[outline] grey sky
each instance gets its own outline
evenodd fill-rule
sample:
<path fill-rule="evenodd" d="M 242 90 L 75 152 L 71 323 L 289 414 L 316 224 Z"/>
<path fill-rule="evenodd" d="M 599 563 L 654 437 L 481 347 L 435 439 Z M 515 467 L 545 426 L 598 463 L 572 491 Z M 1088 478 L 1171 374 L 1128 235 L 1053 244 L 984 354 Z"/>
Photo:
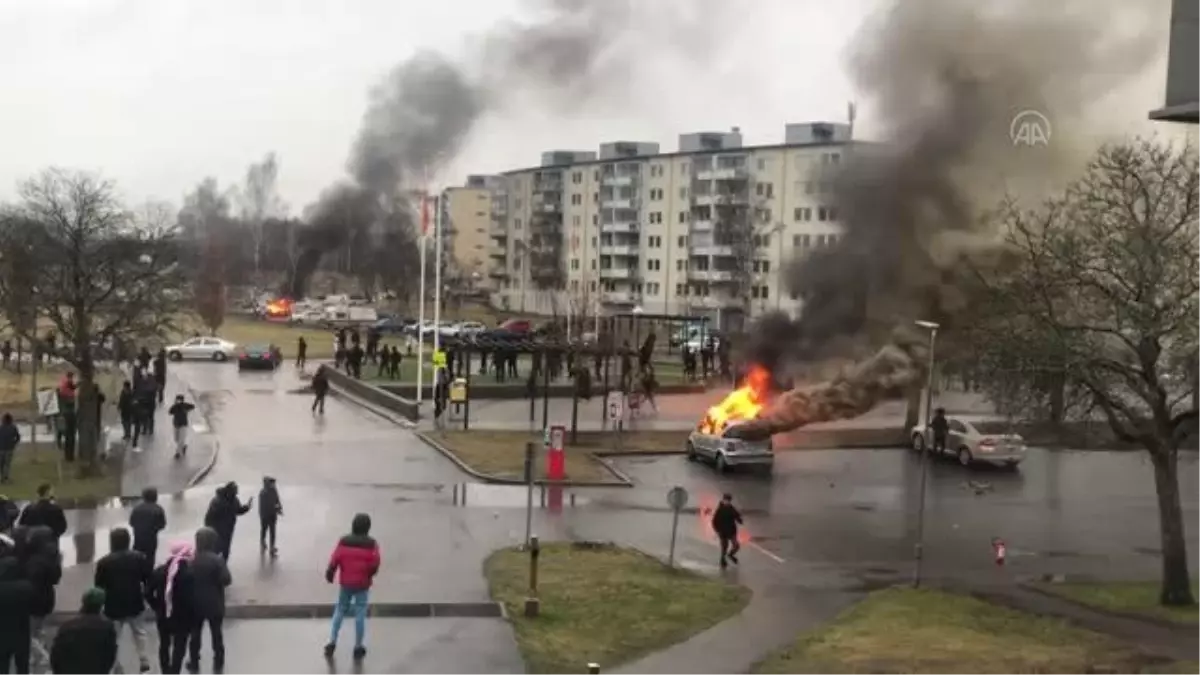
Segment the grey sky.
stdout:
<path fill-rule="evenodd" d="M 0 198 L 11 197 L 15 181 L 49 164 L 94 169 L 116 180 L 131 202 L 157 197 L 179 204 L 182 194 L 208 174 L 224 183 L 240 180 L 248 163 L 273 150 L 281 157 L 280 190 L 294 214 L 345 171 L 345 163 L 371 87 L 389 68 L 423 46 L 457 54 L 489 26 L 519 10 L 517 0 L 168 0 L 0 0 Z M 682 63 L 657 56 L 653 38 L 646 38 L 646 65 L 629 74 L 633 94 L 570 116 L 518 105 L 488 118 L 477 128 L 459 159 L 444 171 L 440 182 L 454 184 L 466 173 L 509 169 L 536 163 L 540 150 L 553 148 L 592 149 L 603 140 L 653 140 L 672 150 L 679 131 L 741 127 L 748 143 L 778 142 L 786 121 L 841 120 L 854 93 L 844 66 L 848 41 L 877 0 L 729 0 L 741 12 L 736 22 L 723 18 L 713 31 L 727 43 L 719 61 Z M 1161 101 L 1165 73 L 1161 68 L 1150 74 L 1122 115 L 1135 125 Z M 886 111 L 860 109 L 860 128 L 867 135 Z M 679 39 L 665 23 L 640 29 L 660 40 Z"/>

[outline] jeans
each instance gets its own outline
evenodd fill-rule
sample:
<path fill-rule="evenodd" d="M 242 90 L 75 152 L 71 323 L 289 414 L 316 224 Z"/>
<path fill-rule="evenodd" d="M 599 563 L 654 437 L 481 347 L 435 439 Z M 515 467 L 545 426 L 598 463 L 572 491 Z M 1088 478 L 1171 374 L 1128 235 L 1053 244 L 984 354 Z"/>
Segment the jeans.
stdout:
<path fill-rule="evenodd" d="M 213 659 L 214 667 L 220 668 L 224 666 L 225 658 L 225 652 L 222 627 L 223 617 L 200 618 L 192 627 L 189 642 L 190 664 L 198 667 L 202 645 L 202 631 L 205 621 L 209 626 L 212 641 Z"/>
<path fill-rule="evenodd" d="M 185 426 L 176 426 L 174 429 L 174 438 L 176 449 L 176 453 L 186 452 L 188 435 L 188 428 Z"/>
<path fill-rule="evenodd" d="M 343 620 L 348 613 L 352 613 L 355 623 L 355 648 L 362 647 L 364 643 L 369 593 L 367 589 L 357 590 L 344 588 L 339 589 L 338 596 L 332 619 L 330 644 L 336 645 Z"/>
<path fill-rule="evenodd" d="M 0 480 L 5 482 L 9 481 L 10 477 L 11 466 L 15 452 L 16 451 L 0 451 Z"/>
<path fill-rule="evenodd" d="M 181 672 L 189 638 L 190 632 L 188 628 L 175 626 L 159 618 L 157 625 L 159 644 L 159 663 L 162 674 L 176 674 Z"/>
<path fill-rule="evenodd" d="M 265 550 L 268 546 L 268 540 L 270 549 L 273 553 L 276 548 L 276 535 L 277 517 L 264 517 L 260 519 L 260 546 Z"/>
<path fill-rule="evenodd" d="M 122 633 L 127 626 L 131 633 L 136 655 L 138 659 L 139 664 L 145 667 L 149 665 L 146 640 L 147 633 L 144 621 L 140 615 L 138 616 L 116 620 L 112 622 L 116 630 L 118 640 L 118 644 Z"/>

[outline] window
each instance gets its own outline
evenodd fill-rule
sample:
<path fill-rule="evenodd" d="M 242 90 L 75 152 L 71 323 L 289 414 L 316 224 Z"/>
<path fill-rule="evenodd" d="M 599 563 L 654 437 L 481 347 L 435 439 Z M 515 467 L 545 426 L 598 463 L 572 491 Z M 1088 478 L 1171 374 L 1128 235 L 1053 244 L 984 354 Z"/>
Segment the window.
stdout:
<path fill-rule="evenodd" d="M 662 236 L 649 236 L 647 239 L 647 248 L 662 248 Z"/>
<path fill-rule="evenodd" d="M 571 205 L 582 205 L 582 195 L 577 193 L 571 195 Z"/>
<path fill-rule="evenodd" d="M 802 234 L 793 236 L 793 245 L 795 248 L 806 249 L 810 247 L 811 243 L 811 236 L 808 234 Z"/>
<path fill-rule="evenodd" d="M 760 298 L 765 300 L 769 298 L 769 286 L 762 286 L 760 292 Z"/>
<path fill-rule="evenodd" d="M 676 271 L 681 271 L 679 272 L 685 271 L 686 260 L 679 259 L 681 260 L 676 260 Z"/>
<path fill-rule="evenodd" d="M 650 191 L 650 197 L 652 201 L 661 201 L 664 197 L 664 190 L 660 188 L 652 188 Z"/>
<path fill-rule="evenodd" d="M 649 220 L 650 224 L 662 224 L 662 212 L 651 212 L 649 215 Z"/>
<path fill-rule="evenodd" d="M 797 222 L 810 222 L 812 218 L 812 211 L 811 207 L 796 207 L 794 210 L 794 220 Z"/>
<path fill-rule="evenodd" d="M 677 239 L 677 245 L 680 247 L 685 247 L 687 244 L 687 240 L 688 240 L 687 236 L 679 236 Z"/>
<path fill-rule="evenodd" d="M 580 269 L 580 261 L 577 259 L 571 259 L 571 269 L 576 271 Z"/>
<path fill-rule="evenodd" d="M 757 273 L 769 273 L 770 269 L 770 261 L 766 260 L 757 260 L 753 262 L 753 271 Z"/>
<path fill-rule="evenodd" d="M 682 200 L 686 200 L 688 197 L 688 188 L 682 186 L 679 190 L 679 198 Z"/>
<path fill-rule="evenodd" d="M 661 270 L 661 260 L 657 259 L 647 259 L 647 269 L 650 271 L 657 271 Z"/>
<path fill-rule="evenodd" d="M 598 214 L 593 214 L 592 221 L 593 226 L 599 225 L 598 224 Z"/>
<path fill-rule="evenodd" d="M 756 183 L 756 195 L 767 198 L 773 198 L 773 183 L 767 182 Z"/>
<path fill-rule="evenodd" d="M 678 214 L 678 223 L 686 223 L 688 219 L 688 215 L 686 211 L 680 211 Z"/>
<path fill-rule="evenodd" d="M 762 171 L 766 170 L 767 162 L 766 158 L 757 158 L 757 170 Z"/>
<path fill-rule="evenodd" d="M 659 294 L 660 286 L 657 282 L 651 282 L 646 285 L 646 295 L 656 296 Z"/>
<path fill-rule="evenodd" d="M 581 224 L 581 217 L 577 215 L 576 215 L 572 217 L 572 225 L 575 227 L 579 227 Z"/>
<path fill-rule="evenodd" d="M 514 222 L 515 229 L 519 230 L 522 229 L 522 221 L 520 218 L 516 218 Z"/>
<path fill-rule="evenodd" d="M 600 181 L 600 172 L 598 169 L 593 172 L 593 179 L 596 183 Z"/>
<path fill-rule="evenodd" d="M 591 265 L 590 265 L 592 270 L 595 271 L 597 266 L 597 262 L 594 258 L 592 261 L 591 259 Z M 595 286 L 593 282 L 593 291 Z"/>
<path fill-rule="evenodd" d="M 684 284 L 677 284 L 675 288 L 675 296 L 681 296 L 685 295 L 685 288 Z"/>
<path fill-rule="evenodd" d="M 820 222 L 825 222 L 829 220 L 828 215 L 828 211 L 827 207 L 822 206 L 817 208 L 817 220 Z"/>
<path fill-rule="evenodd" d="M 599 193 L 594 191 L 593 196 L 593 203 L 598 203 L 599 201 Z"/>
<path fill-rule="evenodd" d="M 688 162 L 684 161 L 680 163 L 680 170 L 681 174 L 685 176 L 690 175 L 690 168 Z"/>
<path fill-rule="evenodd" d="M 572 183 L 577 184 L 582 184 L 583 175 L 581 171 L 577 171 L 572 173 Z"/>

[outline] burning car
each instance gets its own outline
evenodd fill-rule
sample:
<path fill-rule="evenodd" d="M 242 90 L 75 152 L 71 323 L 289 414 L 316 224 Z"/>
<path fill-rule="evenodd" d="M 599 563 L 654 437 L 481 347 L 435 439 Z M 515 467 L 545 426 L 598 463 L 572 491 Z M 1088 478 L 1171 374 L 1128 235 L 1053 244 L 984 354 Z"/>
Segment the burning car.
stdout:
<path fill-rule="evenodd" d="M 284 321 L 289 320 L 292 314 L 292 310 L 293 302 L 288 298 L 277 298 L 272 300 L 267 301 L 263 309 L 263 316 L 268 320 Z"/>
<path fill-rule="evenodd" d="M 742 423 L 756 419 L 768 404 L 772 379 L 768 370 L 755 366 L 749 370 L 742 384 L 717 404 L 709 408 L 705 416 L 689 436 L 686 447 L 687 457 L 690 461 L 704 460 L 712 463 L 719 472 L 725 472 L 736 466 L 756 466 L 770 470 L 774 464 L 773 443 L 771 437 L 746 439 L 737 437 L 736 430 Z"/>

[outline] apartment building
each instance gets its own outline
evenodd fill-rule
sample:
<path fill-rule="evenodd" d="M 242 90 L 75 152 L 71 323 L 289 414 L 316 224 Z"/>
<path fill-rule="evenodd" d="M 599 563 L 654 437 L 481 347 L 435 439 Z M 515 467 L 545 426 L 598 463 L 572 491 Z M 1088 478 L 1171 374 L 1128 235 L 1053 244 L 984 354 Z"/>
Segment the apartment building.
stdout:
<path fill-rule="evenodd" d="M 493 196 L 502 190 L 504 182 L 501 176 L 470 175 L 463 186 L 444 189 L 441 196 L 444 262 L 453 275 L 467 288 L 494 289 L 488 274 L 488 267 L 493 208 Z"/>
<path fill-rule="evenodd" d="M 832 200 L 830 175 L 839 165 L 851 139 L 849 125 L 829 123 L 787 124 L 782 144 L 745 147 L 740 130 L 680 134 L 675 152 L 661 152 L 657 143 L 621 141 L 601 144 L 599 151 L 555 151 L 544 153 L 539 166 L 504 173 L 502 190 L 494 192 L 488 272 L 494 283 L 493 302 L 514 312 L 544 313 L 628 311 L 638 307 L 649 313 L 705 315 L 729 330 L 741 328 L 748 318 L 768 310 L 798 311 L 800 302 L 785 290 L 782 272 L 786 264 L 816 248 L 833 243 L 840 234 L 837 210 Z"/>

